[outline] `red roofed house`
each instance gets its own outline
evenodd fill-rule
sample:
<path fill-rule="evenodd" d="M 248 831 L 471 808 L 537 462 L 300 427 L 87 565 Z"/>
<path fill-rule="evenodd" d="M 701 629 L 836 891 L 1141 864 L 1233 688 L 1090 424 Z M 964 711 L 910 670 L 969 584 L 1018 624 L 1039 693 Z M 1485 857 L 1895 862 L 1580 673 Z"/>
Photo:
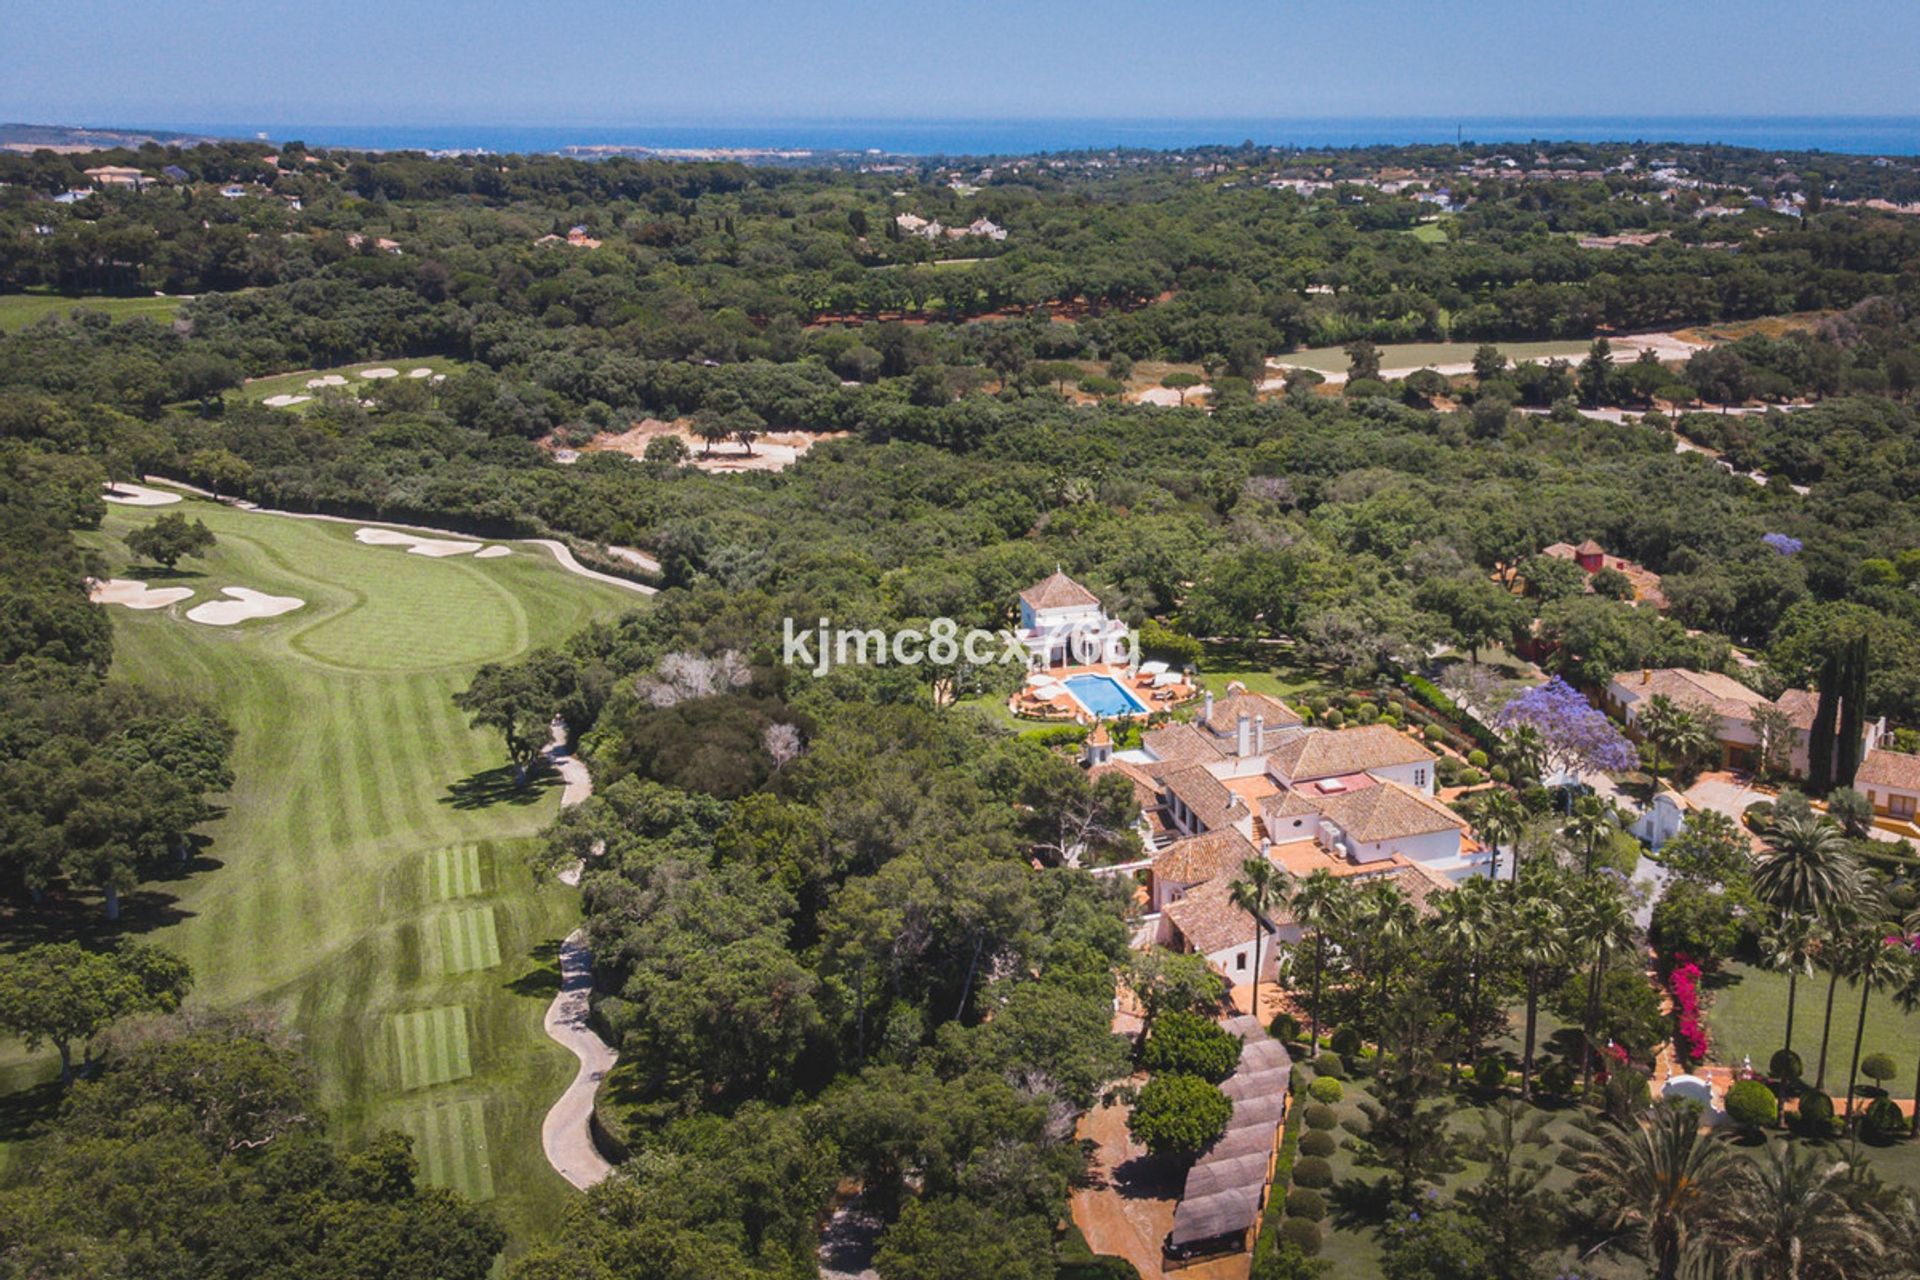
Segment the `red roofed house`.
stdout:
<path fill-rule="evenodd" d="M 1911 824 L 1920 808 L 1920 755 L 1885 750 L 1877 747 L 1866 753 L 1852 784 L 1873 804 L 1876 814 Z"/>
<path fill-rule="evenodd" d="M 1030 654 L 1030 664 L 1041 669 L 1099 662 L 1125 664 L 1131 656 L 1127 628 L 1120 620 L 1107 618 L 1096 594 L 1058 570 L 1053 574 L 1019 593 L 1019 638 Z"/>

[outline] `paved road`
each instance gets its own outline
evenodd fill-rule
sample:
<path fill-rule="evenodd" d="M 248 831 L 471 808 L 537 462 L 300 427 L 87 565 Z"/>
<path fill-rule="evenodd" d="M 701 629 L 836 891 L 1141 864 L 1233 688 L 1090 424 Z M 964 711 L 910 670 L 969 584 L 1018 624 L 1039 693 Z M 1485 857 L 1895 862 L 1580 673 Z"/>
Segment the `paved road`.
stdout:
<path fill-rule="evenodd" d="M 590 1119 L 599 1083 L 616 1062 L 617 1054 L 587 1025 L 592 974 L 584 930 L 577 930 L 561 944 L 562 986 L 545 1017 L 545 1033 L 574 1053 L 581 1063 L 575 1078 L 543 1120 L 542 1144 L 551 1166 L 577 1188 L 586 1189 L 607 1178 L 613 1166 L 602 1157 L 591 1136 Z"/>

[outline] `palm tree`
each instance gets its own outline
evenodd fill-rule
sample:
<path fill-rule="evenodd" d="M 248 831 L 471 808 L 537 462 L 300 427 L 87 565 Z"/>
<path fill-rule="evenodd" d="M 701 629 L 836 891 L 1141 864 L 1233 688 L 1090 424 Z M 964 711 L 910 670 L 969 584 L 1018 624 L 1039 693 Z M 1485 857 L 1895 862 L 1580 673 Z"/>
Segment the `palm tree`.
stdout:
<path fill-rule="evenodd" d="M 1253 917 L 1255 957 L 1252 1008 L 1253 1017 L 1260 1018 L 1259 994 L 1263 957 L 1263 945 L 1269 914 L 1287 901 L 1291 887 L 1291 878 L 1285 870 L 1264 856 L 1244 860 L 1240 875 L 1229 887 L 1231 902 Z"/>
<path fill-rule="evenodd" d="M 1910 953 L 1890 987 L 1890 996 L 1903 1013 L 1910 1015 L 1920 1011 L 1920 957 L 1915 957 Z M 1910 1135 L 1920 1133 L 1920 1065 L 1916 1066 L 1915 1113 L 1910 1125 Z"/>
<path fill-rule="evenodd" d="M 1677 1280 L 1682 1266 L 1710 1236 L 1720 1209 L 1738 1171 L 1726 1147 L 1702 1129 L 1697 1106 L 1665 1100 L 1655 1105 L 1643 1121 L 1624 1128 L 1607 1127 L 1592 1135 L 1576 1135 L 1570 1139 L 1577 1189 L 1595 1201 L 1614 1230 L 1632 1234 L 1658 1280 Z"/>
<path fill-rule="evenodd" d="M 1852 1137 L 1852 1157 L 1857 1158 L 1861 1118 L 1854 1113 L 1854 1104 L 1868 1006 L 1872 991 L 1898 980 L 1906 952 L 1887 938 L 1888 926 L 1877 918 L 1877 912 L 1850 942 L 1847 951 L 1849 977 L 1860 986 L 1860 1002 L 1856 1028 L 1856 1037 L 1851 1056 L 1846 1114 Z"/>
<path fill-rule="evenodd" d="M 1646 710 L 1637 717 L 1636 724 L 1650 748 L 1649 772 L 1657 792 L 1662 754 L 1675 764 L 1702 756 L 1715 739 L 1704 714 L 1676 703 L 1668 695 L 1656 694 L 1650 699 Z"/>
<path fill-rule="evenodd" d="M 1826 917 L 1860 892 L 1861 870 L 1838 827 L 1829 820 L 1810 814 L 1788 818 L 1771 826 L 1765 838 L 1767 850 L 1753 870 L 1751 880 L 1757 895 L 1771 907 L 1782 927 L 1809 928 L 1811 919 Z M 1789 993 L 1785 1047 L 1791 1048 L 1794 1001 L 1800 969 L 1797 964 L 1788 967 Z M 1821 1082 L 1824 1078 L 1824 1040 L 1823 1036 Z"/>
<path fill-rule="evenodd" d="M 1465 991 L 1465 1016 L 1460 1019 L 1468 1033 L 1467 1056 L 1470 1062 L 1477 1056 L 1479 998 L 1483 965 L 1483 950 L 1492 930 L 1491 900 L 1488 892 L 1493 882 L 1477 877 L 1462 883 L 1456 891 L 1439 896 L 1431 926 L 1433 937 L 1445 951 L 1465 963 L 1470 978 Z M 1458 983 L 1449 984 L 1449 996 L 1457 1012 L 1463 992 Z M 1450 1053 L 1450 1084 L 1458 1081 L 1459 1056 Z"/>
<path fill-rule="evenodd" d="M 1719 1215 L 1712 1231 L 1728 1273 L 1758 1280 L 1801 1280 L 1813 1262 L 1822 1276 L 1861 1274 L 1885 1249 L 1875 1225 L 1853 1209 L 1848 1194 L 1849 1166 L 1843 1162 L 1825 1162 L 1812 1151 L 1799 1151 L 1783 1143 L 1773 1143 L 1763 1157 L 1738 1162 L 1732 1176 L 1725 1212 Z"/>
<path fill-rule="evenodd" d="M 1511 779 L 1517 784 L 1538 782 L 1546 769 L 1546 748 L 1538 729 L 1534 725 L 1522 723 L 1516 725 L 1506 733 L 1500 755 L 1509 768 Z"/>
<path fill-rule="evenodd" d="M 1762 959 L 1767 967 L 1777 972 L 1785 972 L 1790 979 L 1782 1048 L 1791 1052 L 1795 1016 L 1797 983 L 1799 976 L 1812 976 L 1815 937 L 1813 923 L 1806 916 L 1789 916 L 1781 918 L 1761 934 Z"/>
<path fill-rule="evenodd" d="M 1501 843 L 1512 843 L 1515 861 L 1513 880 L 1518 885 L 1518 841 L 1525 828 L 1526 813 L 1516 794 L 1508 787 L 1496 787 L 1483 795 L 1475 811 L 1475 824 L 1480 835 L 1488 841 L 1494 855 L 1489 878 L 1498 879 L 1499 854 Z"/>
<path fill-rule="evenodd" d="M 1515 902 L 1506 914 L 1506 927 L 1512 943 L 1514 957 L 1524 973 L 1526 985 L 1526 1011 L 1522 1061 L 1522 1098 L 1530 1101 L 1538 1005 L 1543 977 L 1550 969 L 1566 960 L 1567 936 L 1563 914 L 1552 898 L 1531 896 Z"/>
<path fill-rule="evenodd" d="M 1614 948 L 1630 949 L 1636 941 L 1636 929 L 1618 888 L 1611 880 L 1590 881 L 1567 914 L 1567 928 L 1576 955 L 1590 954 L 1592 958 L 1582 1027 L 1585 1043 L 1583 1070 L 1583 1087 L 1591 1084 L 1603 980 L 1610 955 Z"/>
<path fill-rule="evenodd" d="M 1596 794 L 1577 798 L 1574 802 L 1570 819 L 1562 831 L 1583 850 L 1583 875 L 1591 876 L 1598 843 L 1618 827 L 1617 815 L 1611 803 Z"/>
<path fill-rule="evenodd" d="M 1405 895 L 1392 883 L 1375 879 L 1360 890 L 1354 901 L 1350 924 L 1357 940 L 1365 939 L 1356 949 L 1361 960 L 1363 981 L 1377 981 L 1377 1001 L 1382 1017 L 1374 1020 L 1375 1028 L 1383 1022 L 1395 951 L 1415 933 L 1419 924 L 1419 915 Z"/>
<path fill-rule="evenodd" d="M 1322 980 L 1325 966 L 1327 935 L 1337 918 L 1342 896 L 1342 885 L 1327 869 L 1315 869 L 1293 891 L 1290 905 L 1293 917 L 1304 933 L 1312 933 L 1313 945 L 1309 1044 L 1317 1055 Z"/>
<path fill-rule="evenodd" d="M 1823 1090 L 1835 1000 L 1840 979 L 1847 972 L 1849 961 L 1847 944 L 1859 922 L 1861 913 L 1858 903 L 1851 897 L 1830 903 L 1819 919 L 1817 962 L 1828 971 L 1829 981 L 1824 1007 L 1818 1066 L 1814 1088 Z"/>

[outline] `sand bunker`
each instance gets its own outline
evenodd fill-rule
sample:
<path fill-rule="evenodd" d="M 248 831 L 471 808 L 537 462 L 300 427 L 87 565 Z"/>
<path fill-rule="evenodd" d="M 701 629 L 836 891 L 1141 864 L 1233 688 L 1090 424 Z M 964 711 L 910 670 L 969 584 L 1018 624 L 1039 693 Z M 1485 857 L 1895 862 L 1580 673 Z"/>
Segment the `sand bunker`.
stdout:
<path fill-rule="evenodd" d="M 480 552 L 482 543 L 447 539 L 437 539 L 389 529 L 363 527 L 356 531 L 355 537 L 360 543 L 376 546 L 406 546 L 410 553 L 437 558 Z"/>
<path fill-rule="evenodd" d="M 270 407 L 289 407 L 309 401 L 314 397 L 302 394 L 280 394 L 264 398 L 262 403 Z"/>
<path fill-rule="evenodd" d="M 646 445 L 656 436 L 677 435 L 689 451 L 688 464 L 707 472 L 779 471 L 794 464 L 818 443 L 844 437 L 848 432 L 803 432 L 769 431 L 756 438 L 751 454 L 731 440 L 708 449 L 706 442 L 693 435 L 688 420 L 669 422 L 647 418 L 623 433 L 600 433 L 581 452 L 621 452 L 637 459 L 643 457 Z"/>
<path fill-rule="evenodd" d="M 1141 391 L 1136 398 L 1139 403 L 1167 407 L 1204 407 L 1207 397 L 1211 392 L 1210 386 L 1202 384 L 1185 390 L 1185 400 L 1179 390 L 1161 387 L 1153 387 Z"/>
<path fill-rule="evenodd" d="M 180 502 L 182 498 L 179 494 L 129 483 L 122 482 L 117 484 L 109 483 L 103 495 L 106 501 L 122 505 L 150 507 L 168 505 Z"/>
<path fill-rule="evenodd" d="M 113 579 L 105 581 L 89 580 L 90 597 L 94 603 L 115 604 L 137 610 L 151 610 L 163 608 L 191 597 L 195 592 L 189 587 L 175 587 L 151 589 L 142 581 Z"/>
<path fill-rule="evenodd" d="M 295 597 L 274 596 L 247 588 L 227 586 L 222 592 L 232 599 L 204 603 L 188 611 L 187 619 L 207 625 L 230 626 L 252 619 L 274 617 L 303 607 L 306 601 Z"/>
<path fill-rule="evenodd" d="M 434 371 L 428 367 L 418 367 L 409 371 L 408 377 L 414 379 L 424 379 L 433 376 Z"/>
<path fill-rule="evenodd" d="M 379 367 L 360 371 L 359 376 L 364 379 L 385 379 L 399 377 L 399 370 L 387 367 Z"/>
<path fill-rule="evenodd" d="M 328 374 L 308 380 L 305 385 L 312 389 L 343 386 L 347 384 L 347 380 L 344 376 L 336 374 Z"/>
<path fill-rule="evenodd" d="M 493 559 L 511 555 L 511 549 L 503 545 L 490 545 L 474 553 L 476 559 Z"/>

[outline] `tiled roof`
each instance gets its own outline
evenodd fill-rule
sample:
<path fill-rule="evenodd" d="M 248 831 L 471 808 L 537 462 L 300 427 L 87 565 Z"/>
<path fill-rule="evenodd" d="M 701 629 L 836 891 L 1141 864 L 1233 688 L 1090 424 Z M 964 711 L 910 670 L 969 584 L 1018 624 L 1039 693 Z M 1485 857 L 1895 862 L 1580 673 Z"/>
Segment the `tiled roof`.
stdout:
<path fill-rule="evenodd" d="M 1202 827 L 1211 830 L 1229 825 L 1238 814 L 1238 803 L 1230 790 L 1203 766 L 1194 765 L 1164 774 L 1161 778 L 1162 787 L 1170 794 L 1177 797 L 1192 813 Z"/>
<path fill-rule="evenodd" d="M 1141 746 L 1161 761 L 1188 763 L 1220 759 L 1222 753 L 1219 744 L 1192 725 L 1182 722 L 1174 722 L 1143 732 Z"/>
<path fill-rule="evenodd" d="M 1268 730 L 1302 723 L 1302 717 L 1281 700 L 1267 695 L 1243 692 L 1214 701 L 1210 717 L 1204 713 L 1196 721 L 1219 736 L 1236 733 L 1239 715 L 1244 714 L 1251 719 L 1264 716 L 1264 725 Z"/>
<path fill-rule="evenodd" d="M 1582 555 L 1606 555 L 1605 550 L 1596 540 L 1589 538 L 1577 546 L 1577 552 Z"/>
<path fill-rule="evenodd" d="M 1118 773 L 1127 778 L 1132 785 L 1135 801 L 1144 812 L 1159 808 L 1161 800 L 1158 782 L 1153 776 L 1140 767 L 1124 761 L 1110 760 L 1109 762 L 1093 766 L 1088 769 L 1088 777 L 1095 780 L 1110 773 Z"/>
<path fill-rule="evenodd" d="M 1818 694 L 1804 689 L 1787 689 L 1775 701 L 1777 706 L 1787 714 L 1796 729 L 1810 732 L 1813 724 L 1818 703 Z"/>
<path fill-rule="evenodd" d="M 1432 762 L 1435 758 L 1432 752 L 1400 731 L 1381 724 L 1341 730 L 1326 730 L 1295 735 L 1267 754 L 1277 775 L 1294 782 L 1361 772 L 1399 765 Z"/>
<path fill-rule="evenodd" d="M 1920 792 L 1920 756 L 1876 748 L 1867 753 L 1856 774 L 1854 786 L 1873 785 L 1907 791 Z"/>
<path fill-rule="evenodd" d="M 1383 782 L 1373 786 L 1315 799 L 1322 812 L 1341 827 L 1351 840 L 1361 843 L 1388 841 L 1449 830 L 1465 830 L 1467 823 L 1439 802 L 1399 783 Z"/>
<path fill-rule="evenodd" d="M 1156 877 L 1175 884 L 1193 885 L 1224 876 L 1231 877 L 1237 874 L 1246 861 L 1258 857 L 1258 850 L 1233 827 L 1226 826 L 1198 835 L 1179 839 L 1155 856 L 1152 868 Z"/>
<path fill-rule="evenodd" d="M 1735 721 L 1750 721 L 1753 707 L 1769 702 L 1763 695 L 1728 676 L 1715 672 L 1699 672 L 1676 667 L 1620 673 L 1613 681 L 1627 703 L 1636 704 L 1662 694 L 1678 704 L 1705 707 L 1723 718 Z"/>
<path fill-rule="evenodd" d="M 1212 954 L 1253 940 L 1254 917 L 1231 901 L 1232 878 L 1223 876 L 1205 882 L 1165 908 L 1164 913 L 1195 952 Z"/>
<path fill-rule="evenodd" d="M 1020 593 L 1020 598 L 1035 610 L 1097 605 L 1099 600 L 1092 592 L 1060 571 L 1056 572 Z"/>
<path fill-rule="evenodd" d="M 1429 915 L 1436 909 L 1435 902 L 1439 895 L 1453 890 L 1456 886 L 1451 880 L 1415 861 L 1397 859 L 1395 869 L 1387 875 L 1422 917 Z"/>

